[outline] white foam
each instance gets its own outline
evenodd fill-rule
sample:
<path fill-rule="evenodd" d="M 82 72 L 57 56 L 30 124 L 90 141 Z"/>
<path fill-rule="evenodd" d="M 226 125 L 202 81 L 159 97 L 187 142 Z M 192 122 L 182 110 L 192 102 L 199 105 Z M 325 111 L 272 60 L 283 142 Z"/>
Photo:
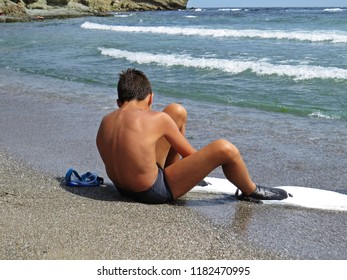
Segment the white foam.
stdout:
<path fill-rule="evenodd" d="M 115 14 L 114 17 L 122 18 L 126 18 L 130 16 L 131 15 L 119 14 Z"/>
<path fill-rule="evenodd" d="M 327 8 L 322 11 L 329 12 L 342 12 L 346 9 L 336 8 Z"/>
<path fill-rule="evenodd" d="M 214 69 L 234 74 L 238 74 L 246 71 L 250 71 L 259 75 L 268 75 L 289 76 L 296 80 L 317 79 L 338 79 L 347 80 L 347 69 L 343 69 L 332 67 L 326 67 L 303 65 L 278 65 L 269 63 L 263 60 L 253 61 L 249 61 L 209 58 L 195 58 L 188 55 L 166 54 L 156 54 L 144 52 L 131 52 L 123 50 L 108 48 L 99 48 L 102 55 L 118 58 L 126 59 L 129 61 L 141 64 L 146 64 L 155 63 L 155 64 L 167 67 L 177 66 L 190 67 L 204 69 Z"/>
<path fill-rule="evenodd" d="M 218 9 L 218 11 L 241 11 L 241 9 L 239 8 L 222 8 Z"/>
<path fill-rule="evenodd" d="M 98 23 L 85 22 L 80 27 L 86 29 L 112 31 L 117 32 L 165 34 L 170 35 L 197 36 L 214 37 L 249 38 L 271 39 L 284 40 L 293 40 L 315 42 L 347 43 L 347 32 L 329 30 L 311 31 L 300 30 L 294 31 L 273 30 L 251 29 L 245 29 L 241 30 L 233 29 L 214 29 L 190 27 L 177 27 L 155 26 L 133 26 L 111 25 L 98 24 Z"/>
<path fill-rule="evenodd" d="M 322 112 L 316 111 L 318 112 L 314 112 L 308 115 L 311 117 L 321 119 L 341 119 L 338 117 L 330 116 L 326 114 L 323 114 Z"/>

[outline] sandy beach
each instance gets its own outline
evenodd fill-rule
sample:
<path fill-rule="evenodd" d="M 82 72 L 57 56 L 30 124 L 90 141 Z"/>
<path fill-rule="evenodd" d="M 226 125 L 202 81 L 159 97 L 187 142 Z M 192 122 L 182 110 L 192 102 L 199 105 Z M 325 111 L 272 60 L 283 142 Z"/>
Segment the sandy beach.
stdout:
<path fill-rule="evenodd" d="M 242 240 L 238 240 L 235 235 L 215 226 L 205 218 L 184 206 L 184 201 L 174 205 L 146 205 L 128 201 L 121 197 L 111 184 L 97 188 L 85 188 L 81 189 L 65 187 L 62 178 L 35 170 L 23 163 L 10 157 L 2 151 L 1 156 L 0 174 L 2 179 L 0 193 L 1 223 L 1 232 L 0 259 L 6 260 L 51 259 L 221 259 L 272 259 L 277 256 L 250 248 Z"/>
<path fill-rule="evenodd" d="M 99 104 L 108 104 L 106 111 L 112 109 L 112 100 L 101 100 L 97 105 L 91 98 L 85 99 L 81 96 L 53 94 L 49 92 L 49 84 L 41 88 L 41 84 L 35 88 L 35 78 L 29 85 L 23 80 L 12 84 L 10 76 L 0 89 L 1 140 L 0 145 L 0 175 L 2 179 L 0 185 L 0 224 L 1 232 L 0 259 L 202 259 L 346 259 L 346 218 L 345 212 L 311 210 L 298 208 L 274 207 L 237 201 L 232 197 L 207 194 L 190 193 L 173 204 L 161 205 L 145 205 L 124 199 L 106 177 L 103 165 L 98 155 L 95 144 L 95 135 L 101 118 L 106 110 L 100 110 Z M 259 154 L 266 157 L 257 157 L 250 161 L 250 155 L 245 157 L 247 163 L 251 162 L 252 173 L 257 179 L 285 181 L 296 174 L 305 174 L 303 178 L 296 177 L 299 183 L 306 179 L 318 183 L 325 176 L 314 169 L 308 172 L 309 160 L 305 170 L 306 163 L 278 161 L 266 167 L 277 173 L 275 177 L 263 172 L 260 163 L 265 160 L 270 163 L 275 156 L 267 153 L 259 147 L 250 151 L 254 154 Z M 105 178 L 105 186 L 97 188 L 72 188 L 64 186 L 63 177 L 69 166 L 81 173 L 92 171 Z M 330 174 L 331 176 L 343 171 L 341 167 Z M 278 133 L 277 138 L 285 137 L 288 132 Z M 189 134 L 190 139 L 199 139 L 193 134 Z M 288 173 L 277 172 L 287 167 Z M 253 143 L 247 141 L 242 150 Z M 191 114 L 193 121 L 189 126 L 194 127 L 194 114 Z M 215 176 L 222 176 L 217 169 Z M 195 127 L 195 134 L 200 132 Z M 306 143 L 308 150 L 311 145 Z"/>

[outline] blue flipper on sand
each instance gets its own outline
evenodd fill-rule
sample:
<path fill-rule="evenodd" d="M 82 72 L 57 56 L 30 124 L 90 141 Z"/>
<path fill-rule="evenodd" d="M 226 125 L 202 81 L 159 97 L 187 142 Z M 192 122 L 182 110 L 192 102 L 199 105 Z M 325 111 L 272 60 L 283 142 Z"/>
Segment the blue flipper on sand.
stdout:
<path fill-rule="evenodd" d="M 74 169 L 70 168 L 66 173 L 65 178 L 66 185 L 72 187 L 96 187 L 101 185 L 99 184 L 103 184 L 104 181 L 102 177 L 97 176 L 97 174 L 95 173 L 88 172 L 80 176 Z"/>

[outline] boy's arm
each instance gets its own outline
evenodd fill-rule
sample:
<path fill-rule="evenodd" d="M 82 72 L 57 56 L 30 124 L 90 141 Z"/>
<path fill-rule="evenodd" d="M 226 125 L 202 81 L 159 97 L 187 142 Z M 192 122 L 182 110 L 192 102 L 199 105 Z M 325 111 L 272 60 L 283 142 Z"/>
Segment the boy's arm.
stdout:
<path fill-rule="evenodd" d="M 184 158 L 196 152 L 196 149 L 194 149 L 185 137 L 179 130 L 176 124 L 169 115 L 168 115 L 164 113 L 162 117 L 162 121 L 163 121 L 162 125 L 163 131 L 164 136 L 169 143 L 176 151 L 179 154 Z"/>

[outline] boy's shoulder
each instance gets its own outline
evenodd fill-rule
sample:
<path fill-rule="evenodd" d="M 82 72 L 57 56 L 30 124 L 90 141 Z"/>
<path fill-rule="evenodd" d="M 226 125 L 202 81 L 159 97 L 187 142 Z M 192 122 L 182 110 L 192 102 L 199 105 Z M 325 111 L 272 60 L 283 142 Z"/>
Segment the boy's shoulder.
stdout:
<path fill-rule="evenodd" d="M 142 115 L 143 114 L 149 117 L 157 118 L 166 117 L 164 116 L 168 114 L 166 114 L 163 112 L 152 110 L 147 111 L 146 109 L 146 111 L 142 111 Z"/>
<path fill-rule="evenodd" d="M 170 116 L 166 113 L 161 111 L 149 111 L 150 115 L 155 118 L 159 120 L 159 119 L 161 120 L 165 120 L 169 121 L 172 120 Z"/>

